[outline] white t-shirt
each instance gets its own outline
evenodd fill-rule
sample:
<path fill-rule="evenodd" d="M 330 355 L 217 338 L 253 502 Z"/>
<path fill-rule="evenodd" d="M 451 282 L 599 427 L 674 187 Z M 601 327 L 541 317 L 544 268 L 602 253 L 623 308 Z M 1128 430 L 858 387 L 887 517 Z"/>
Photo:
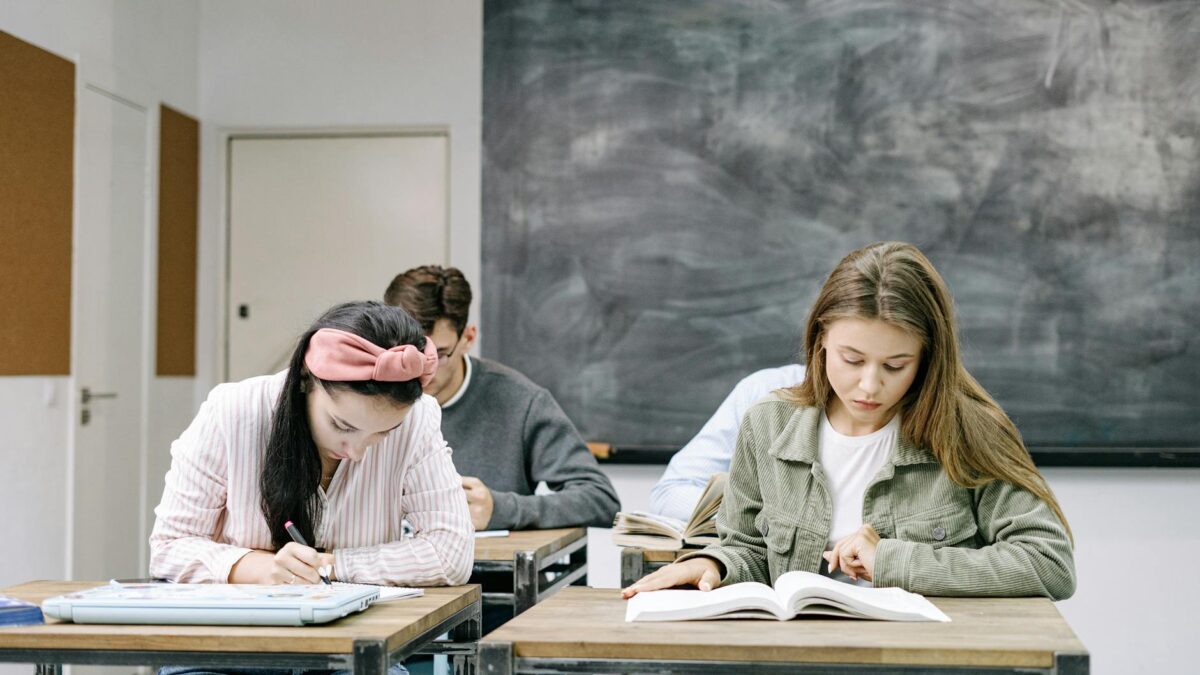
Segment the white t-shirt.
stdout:
<path fill-rule="evenodd" d="M 862 512 L 865 489 L 886 461 L 896 443 L 900 425 L 900 415 L 895 415 L 883 428 L 864 436 L 846 436 L 835 430 L 822 412 L 819 436 L 819 461 L 824 470 L 833 506 L 829 548 L 842 538 L 851 534 L 863 525 Z M 834 576 L 840 580 L 849 581 L 839 570 Z M 822 573 L 826 566 L 822 563 Z"/>

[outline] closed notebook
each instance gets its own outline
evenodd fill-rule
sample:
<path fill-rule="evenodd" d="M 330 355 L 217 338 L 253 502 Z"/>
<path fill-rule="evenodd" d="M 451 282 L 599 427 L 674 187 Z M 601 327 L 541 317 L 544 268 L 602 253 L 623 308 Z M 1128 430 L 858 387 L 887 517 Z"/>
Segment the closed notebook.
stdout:
<path fill-rule="evenodd" d="M 818 574 L 802 571 L 792 571 L 777 578 L 774 588 L 757 582 L 737 583 L 710 591 L 688 590 L 663 590 L 639 593 L 627 602 L 626 622 L 719 619 L 765 619 L 788 620 L 800 615 L 811 615 L 895 621 L 950 621 L 949 617 L 924 597 L 898 588 L 868 588 L 840 582 Z"/>
<path fill-rule="evenodd" d="M 41 610 L 37 605 L 14 598 L 0 595 L 0 626 L 24 625 L 45 623 Z"/>

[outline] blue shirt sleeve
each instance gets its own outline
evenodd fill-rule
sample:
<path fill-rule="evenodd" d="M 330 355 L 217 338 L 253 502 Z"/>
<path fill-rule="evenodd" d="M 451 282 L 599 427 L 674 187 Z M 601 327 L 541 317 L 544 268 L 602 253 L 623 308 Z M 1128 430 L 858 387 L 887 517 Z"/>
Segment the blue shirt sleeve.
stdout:
<path fill-rule="evenodd" d="M 710 476 L 714 473 L 728 472 L 742 418 L 751 406 L 775 389 L 794 386 L 803 380 L 804 367 L 799 364 L 757 371 L 740 381 L 694 438 L 673 456 L 662 477 L 651 492 L 651 511 L 688 522 Z"/>

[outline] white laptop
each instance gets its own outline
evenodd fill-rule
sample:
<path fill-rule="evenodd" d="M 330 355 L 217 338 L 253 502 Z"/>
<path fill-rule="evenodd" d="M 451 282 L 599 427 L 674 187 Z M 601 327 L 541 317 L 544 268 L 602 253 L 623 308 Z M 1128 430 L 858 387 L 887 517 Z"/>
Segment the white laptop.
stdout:
<path fill-rule="evenodd" d="M 190 584 L 157 583 L 114 583 L 46 599 L 41 607 L 46 616 L 77 623 L 128 624 L 200 624 L 296 626 L 325 623 L 365 609 L 379 598 L 379 587 L 352 584 L 316 585 Z"/>

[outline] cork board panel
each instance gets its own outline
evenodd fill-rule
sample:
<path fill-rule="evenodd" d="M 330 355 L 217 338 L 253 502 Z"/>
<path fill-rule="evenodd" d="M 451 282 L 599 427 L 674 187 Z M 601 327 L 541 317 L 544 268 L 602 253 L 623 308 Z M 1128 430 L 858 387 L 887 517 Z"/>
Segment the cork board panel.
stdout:
<path fill-rule="evenodd" d="M 0 376 L 70 375 L 74 110 L 75 106 L 75 75 L 73 63 L 0 31 L 0 136 L 0 342 Z"/>
<path fill-rule="evenodd" d="M 162 105 L 160 113 L 159 211 L 156 374 L 160 376 L 195 376 L 195 363 L 198 190 L 199 186 L 199 120 Z"/>

